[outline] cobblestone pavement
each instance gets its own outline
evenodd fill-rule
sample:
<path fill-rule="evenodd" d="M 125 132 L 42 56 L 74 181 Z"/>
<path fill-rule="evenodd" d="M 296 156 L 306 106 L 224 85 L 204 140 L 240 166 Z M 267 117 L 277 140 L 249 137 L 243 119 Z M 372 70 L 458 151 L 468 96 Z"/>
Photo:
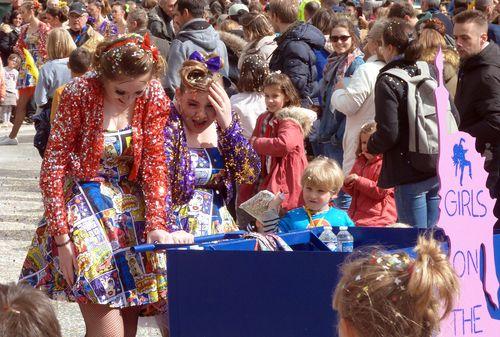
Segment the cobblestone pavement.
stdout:
<path fill-rule="evenodd" d="M 43 209 L 38 183 L 39 172 L 41 161 L 37 151 L 33 146 L 34 128 L 30 124 L 22 127 L 18 140 L 21 143 L 17 146 L 0 146 L 0 153 L 0 283 L 16 282 L 28 247 L 35 229 L 35 225 L 42 215 Z M 77 305 L 73 303 L 59 302 L 53 302 L 65 337 L 73 337 L 84 336 L 84 324 Z M 149 319 L 141 319 L 140 326 L 137 336 L 161 336 L 153 321 Z M 0 136 L 6 135 L 9 131 L 1 128 Z"/>

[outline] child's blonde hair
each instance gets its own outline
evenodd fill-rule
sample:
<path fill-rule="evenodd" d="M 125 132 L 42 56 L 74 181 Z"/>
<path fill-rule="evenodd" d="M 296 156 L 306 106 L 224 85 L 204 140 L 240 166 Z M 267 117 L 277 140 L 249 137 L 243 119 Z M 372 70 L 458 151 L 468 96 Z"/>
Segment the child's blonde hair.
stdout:
<path fill-rule="evenodd" d="M 375 133 L 376 129 L 376 123 L 374 122 L 369 122 L 364 124 L 363 124 L 360 130 L 360 133 L 358 137 L 358 146 L 356 151 L 356 155 L 358 156 L 360 155 L 362 151 L 361 146 L 361 134 L 371 135 L 371 134 Z"/>
<path fill-rule="evenodd" d="M 61 330 L 56 315 L 48 297 L 40 291 L 26 284 L 11 284 L 6 285 L 0 284 L 0 336 L 7 337 L 16 337 L 20 336 L 27 337 L 61 337 Z"/>
<path fill-rule="evenodd" d="M 72 51 L 76 49 L 77 47 L 68 31 L 63 28 L 53 28 L 50 32 L 47 39 L 47 50 L 48 58 L 51 60 L 61 59 L 69 57 Z"/>
<path fill-rule="evenodd" d="M 440 322 L 450 313 L 459 291 L 459 281 L 452 267 L 445 254 L 441 251 L 439 241 L 420 237 L 415 249 L 416 259 L 412 259 L 404 252 L 390 253 L 380 249 L 376 249 L 352 255 L 343 265 L 341 269 L 342 277 L 334 293 L 333 306 L 338 312 L 340 318 L 349 322 L 351 327 L 362 333 L 364 337 L 411 336 L 420 337 L 432 337 L 439 331 Z"/>
<path fill-rule="evenodd" d="M 343 184 L 344 176 L 342 170 L 335 160 L 326 157 L 320 156 L 311 161 L 306 168 L 302 176 L 301 183 L 302 187 L 309 185 L 317 188 L 321 188 L 334 193 L 338 193 Z"/>
<path fill-rule="evenodd" d="M 271 72 L 264 82 L 264 88 L 271 86 L 275 86 L 282 90 L 284 95 L 286 98 L 285 107 L 290 106 L 300 106 L 300 98 L 299 94 L 296 89 L 291 80 L 286 74 L 279 72 Z"/>

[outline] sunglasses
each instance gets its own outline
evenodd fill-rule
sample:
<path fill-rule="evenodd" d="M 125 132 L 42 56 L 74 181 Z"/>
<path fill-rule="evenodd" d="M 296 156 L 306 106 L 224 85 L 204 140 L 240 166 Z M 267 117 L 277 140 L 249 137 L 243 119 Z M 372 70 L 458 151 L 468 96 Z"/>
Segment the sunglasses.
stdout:
<path fill-rule="evenodd" d="M 341 42 L 345 42 L 351 38 L 351 36 L 349 35 L 342 35 L 340 36 L 330 36 L 330 40 L 335 43 L 339 41 L 340 40 Z"/>

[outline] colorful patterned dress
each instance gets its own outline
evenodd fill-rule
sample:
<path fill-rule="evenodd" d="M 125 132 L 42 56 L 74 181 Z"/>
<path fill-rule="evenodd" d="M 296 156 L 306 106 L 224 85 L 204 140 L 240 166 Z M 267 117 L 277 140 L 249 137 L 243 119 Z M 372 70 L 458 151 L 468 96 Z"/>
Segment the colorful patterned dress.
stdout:
<path fill-rule="evenodd" d="M 166 205 L 167 222 L 172 230 L 184 230 L 197 236 L 232 231 L 237 229 L 234 221 L 227 209 L 228 203 L 232 200 L 234 193 L 234 183 L 253 183 L 260 174 L 260 161 L 257 155 L 243 135 L 237 116 L 233 112 L 233 120 L 230 126 L 223 130 L 217 126 L 218 147 L 201 149 L 188 147 L 183 121 L 173 102 L 171 103 L 169 118 L 164 130 L 166 164 L 168 168 L 168 176 L 169 186 L 167 190 Z"/>
<path fill-rule="evenodd" d="M 224 189 L 223 179 L 224 175 L 224 160 L 218 148 L 191 148 L 189 151 L 191 160 L 191 164 L 194 170 L 195 180 L 195 189 L 191 199 L 188 203 L 176 208 L 174 212 L 177 220 L 177 225 L 184 230 L 189 232 L 196 236 L 203 236 L 234 231 L 238 229 L 234 220 L 228 210 L 222 192 Z"/>
<path fill-rule="evenodd" d="M 29 23 L 21 28 L 21 32 L 18 40 L 14 48 L 15 52 L 20 55 L 22 59 L 22 63 L 20 67 L 19 72 L 17 87 L 19 89 L 36 86 L 36 82 L 32 75 L 27 71 L 26 59 L 24 55 L 23 49 L 27 49 L 30 53 L 34 60 L 35 64 L 38 69 L 46 62 L 47 58 L 46 44 L 49 30 L 50 32 L 50 27 L 44 23 L 40 21 L 37 31 L 34 33 L 28 34 Z"/>
<path fill-rule="evenodd" d="M 68 288 L 58 265 L 57 249 L 53 240 L 46 229 L 45 221 L 42 221 L 37 230 L 21 272 L 21 280 L 29 283 L 34 287 L 40 287 L 53 299 L 76 301 L 82 303 L 97 303 L 119 308 L 154 303 L 166 297 L 166 262 L 163 255 L 154 253 L 136 254 L 130 252 L 129 247 L 144 242 L 143 235 L 145 224 L 145 205 L 142 191 L 138 184 L 127 179 L 133 162 L 132 139 L 132 129 L 130 126 L 117 132 L 104 132 L 104 150 L 99 167 L 98 178 L 85 182 L 70 181 L 65 185 L 66 204 L 72 239 L 77 256 L 78 268 L 76 282 L 72 289 Z"/>

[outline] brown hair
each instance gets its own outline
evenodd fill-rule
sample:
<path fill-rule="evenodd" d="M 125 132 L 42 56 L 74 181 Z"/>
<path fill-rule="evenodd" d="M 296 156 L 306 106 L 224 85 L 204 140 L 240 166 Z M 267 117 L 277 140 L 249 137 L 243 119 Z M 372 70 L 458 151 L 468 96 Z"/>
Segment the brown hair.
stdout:
<path fill-rule="evenodd" d="M 356 152 L 356 156 L 358 156 L 362 153 L 361 144 L 361 134 L 370 135 L 376 132 L 376 123 L 374 122 L 369 122 L 364 124 L 363 124 L 360 130 L 360 133 L 358 139 L 358 144 Z"/>
<path fill-rule="evenodd" d="M 179 72 L 181 81 L 180 88 L 181 92 L 185 92 L 186 89 L 201 91 L 207 91 L 212 83 L 220 80 L 221 76 L 219 72 L 213 72 L 209 70 L 207 66 L 203 63 L 195 60 L 191 60 L 187 59 L 183 64 Z M 205 56 L 205 60 L 219 55 L 213 54 Z M 223 62 L 221 58 L 221 64 L 219 70 L 223 68 Z"/>
<path fill-rule="evenodd" d="M 239 92 L 262 92 L 263 90 L 265 80 L 269 74 L 269 68 L 265 59 L 261 55 L 257 54 L 252 54 L 244 58 L 241 68 L 240 73 L 240 77 L 237 86 Z"/>
<path fill-rule="evenodd" d="M 258 41 L 266 36 L 273 36 L 275 32 L 266 14 L 262 13 L 246 13 L 241 17 L 240 22 L 243 27 L 243 30 L 250 41 Z"/>
<path fill-rule="evenodd" d="M 265 79 L 264 84 L 264 88 L 270 86 L 277 86 L 281 90 L 282 90 L 285 96 L 288 101 L 287 101 L 285 106 L 300 106 L 300 97 L 295 87 L 288 76 L 286 74 L 275 72 L 273 72 Z"/>
<path fill-rule="evenodd" d="M 52 17 L 56 17 L 62 23 L 66 21 L 67 21 L 68 11 L 69 10 L 67 7 L 61 8 L 48 7 L 45 11 L 46 14 L 50 14 Z"/>
<path fill-rule="evenodd" d="M 150 9 L 155 8 L 153 7 L 157 6 L 158 2 L 157 0 L 142 0 L 142 2 L 141 4 L 143 8 L 147 10 Z"/>
<path fill-rule="evenodd" d="M 321 188 L 334 193 L 338 193 L 343 185 L 344 175 L 342 170 L 337 162 L 330 158 L 319 156 L 310 162 L 304 171 L 301 180 L 301 185 L 303 189 L 307 185 L 317 188 Z"/>
<path fill-rule="evenodd" d="M 403 2 L 405 3 L 395 3 L 390 7 L 389 12 L 387 16 L 389 18 L 397 18 L 404 19 L 406 15 L 410 18 L 414 18 L 417 17 L 417 13 L 413 6 L 409 3 L 407 2 Z"/>
<path fill-rule="evenodd" d="M 445 254 L 441 251 L 439 242 L 431 238 L 419 237 L 415 250 L 417 258 L 413 259 L 404 252 L 390 253 L 381 248 L 373 248 L 352 254 L 344 263 L 341 268 L 342 277 L 335 290 L 333 302 L 334 309 L 338 311 L 339 317 L 348 321 L 355 330 L 363 333 L 363 337 L 407 336 L 430 337 L 439 331 L 440 322 L 452 311 L 454 302 L 459 292 L 459 282 L 455 272 Z"/>
<path fill-rule="evenodd" d="M 311 24 L 320 30 L 323 34 L 328 35 L 331 33 L 332 27 L 332 21 L 335 17 L 335 13 L 332 10 L 324 8 L 320 8 L 312 17 L 311 20 Z"/>
<path fill-rule="evenodd" d="M 158 78 L 164 73 L 165 66 L 165 62 L 162 56 L 158 55 L 158 59 L 155 60 L 151 51 L 144 49 L 141 45 L 143 42 L 143 37 L 136 35 L 133 36 L 121 37 L 111 41 L 106 41 L 99 44 L 96 49 L 93 62 L 93 68 L 106 79 L 111 80 L 115 80 L 123 78 L 132 78 L 151 73 L 153 77 Z"/>
<path fill-rule="evenodd" d="M 485 15 L 481 12 L 476 10 L 467 10 L 462 12 L 455 16 L 454 17 L 454 24 L 460 24 L 469 23 L 471 22 L 480 27 L 483 31 L 487 31 L 488 27 L 488 20 Z"/>
<path fill-rule="evenodd" d="M 406 61 L 413 62 L 417 61 L 420 57 L 422 53 L 422 48 L 419 42 L 414 28 L 406 21 L 402 19 L 396 18 L 387 21 L 384 31 L 383 40 L 386 45 L 391 45 L 396 48 L 399 54 L 404 54 L 404 58 Z"/>
<path fill-rule="evenodd" d="M 4 337 L 16 337 L 20 336 L 27 337 L 61 337 L 61 330 L 56 315 L 49 299 L 40 291 L 26 284 L 22 284 L 16 285 L 12 283 L 7 285 L 0 285 L 0 335 Z"/>
<path fill-rule="evenodd" d="M 225 19 L 221 24 L 220 23 L 219 30 L 225 32 L 229 32 L 229 33 L 240 28 L 240 27 L 239 23 L 231 19 Z"/>
<path fill-rule="evenodd" d="M 361 42 L 360 39 L 356 33 L 354 24 L 353 24 L 351 20 L 347 18 L 340 18 L 332 23 L 331 27 L 330 36 L 332 30 L 338 27 L 341 27 L 347 29 L 351 38 L 352 43 L 351 47 L 348 51 L 347 53 L 350 53 L 360 46 Z"/>
<path fill-rule="evenodd" d="M 72 73 L 77 74 L 82 74 L 86 73 L 89 69 L 92 61 L 92 53 L 88 49 L 79 47 L 72 52 L 69 57 L 68 63 L 68 67 Z"/>
<path fill-rule="evenodd" d="M 276 15 L 279 20 L 283 23 L 288 24 L 293 23 L 297 21 L 298 13 L 298 5 L 296 0 L 269 0 L 269 13 Z"/>

